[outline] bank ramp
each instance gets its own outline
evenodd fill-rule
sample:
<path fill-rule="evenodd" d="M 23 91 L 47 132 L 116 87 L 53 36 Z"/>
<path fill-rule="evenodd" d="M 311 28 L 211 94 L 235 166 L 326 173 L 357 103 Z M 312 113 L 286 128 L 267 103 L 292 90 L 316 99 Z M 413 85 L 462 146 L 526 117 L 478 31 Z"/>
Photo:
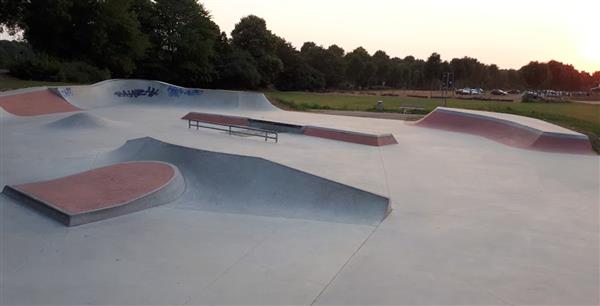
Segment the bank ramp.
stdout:
<path fill-rule="evenodd" d="M 481 136 L 510 146 L 533 150 L 552 152 L 594 155 L 595 153 L 587 136 L 537 119 L 509 114 L 439 107 L 415 124 L 419 126 Z"/>
<path fill-rule="evenodd" d="M 128 140 L 122 147 L 97 158 L 99 163 L 108 164 L 130 161 L 152 160 L 166 162 L 174 165 L 181 171 L 186 183 L 186 190 L 177 204 L 179 208 L 218 212 L 314 220 L 332 222 L 375 225 L 382 221 L 387 215 L 390 209 L 390 202 L 388 198 L 294 169 L 262 158 L 213 152 L 166 143 L 149 137 Z"/>

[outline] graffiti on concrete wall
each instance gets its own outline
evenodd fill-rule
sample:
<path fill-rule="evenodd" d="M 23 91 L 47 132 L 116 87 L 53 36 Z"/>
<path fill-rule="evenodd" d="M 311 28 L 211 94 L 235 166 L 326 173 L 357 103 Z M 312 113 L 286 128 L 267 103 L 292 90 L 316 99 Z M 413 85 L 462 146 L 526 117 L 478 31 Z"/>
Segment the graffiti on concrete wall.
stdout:
<path fill-rule="evenodd" d="M 117 91 L 113 94 L 119 97 L 125 97 L 136 98 L 142 96 L 146 96 L 151 97 L 155 96 L 159 94 L 159 90 L 153 87 L 149 86 L 148 85 L 147 89 L 136 89 Z"/>
<path fill-rule="evenodd" d="M 72 89 L 69 87 L 65 87 L 63 88 L 59 88 L 58 90 L 60 94 L 64 97 L 68 97 L 72 96 Z"/>
<path fill-rule="evenodd" d="M 203 91 L 199 89 L 190 89 L 173 86 L 168 86 L 167 88 L 167 92 L 170 97 L 191 96 L 198 96 L 202 95 Z"/>

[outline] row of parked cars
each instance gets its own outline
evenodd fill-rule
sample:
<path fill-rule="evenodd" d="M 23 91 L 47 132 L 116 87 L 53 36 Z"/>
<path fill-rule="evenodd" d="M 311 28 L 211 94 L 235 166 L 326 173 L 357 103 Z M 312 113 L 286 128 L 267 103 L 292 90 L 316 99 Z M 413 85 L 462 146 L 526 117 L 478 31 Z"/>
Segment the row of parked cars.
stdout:
<path fill-rule="evenodd" d="M 478 88 L 465 88 L 461 89 L 458 89 L 454 92 L 459 95 L 481 95 L 485 93 L 484 89 Z M 510 93 L 503 90 L 498 89 L 490 90 L 490 94 L 495 95 L 500 95 L 504 96 L 509 94 Z"/>

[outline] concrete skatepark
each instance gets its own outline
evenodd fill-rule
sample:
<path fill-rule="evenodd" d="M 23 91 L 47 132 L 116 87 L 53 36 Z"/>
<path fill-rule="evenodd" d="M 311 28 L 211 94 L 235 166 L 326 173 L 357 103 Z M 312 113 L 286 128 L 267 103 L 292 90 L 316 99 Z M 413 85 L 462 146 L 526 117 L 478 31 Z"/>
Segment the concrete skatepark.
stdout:
<path fill-rule="evenodd" d="M 416 124 L 393 120 L 325 115 L 278 110 L 260 93 L 180 88 L 163 82 L 139 80 L 111 80 L 88 86 L 34 88 L 4 93 L 0 98 L 0 152 L 1 266 L 1 304 L 153 304 L 292 304 L 296 305 L 459 304 L 519 305 L 524 304 L 597 305 L 600 293 L 599 235 L 600 161 L 585 136 L 533 118 L 440 108 Z M 184 118 L 193 112 L 204 123 L 280 129 L 277 142 L 205 128 L 191 128 Z M 37 206 L 60 208 L 61 204 L 84 213 L 82 222 L 62 222 Z M 69 202 L 69 186 L 78 186 L 74 191 L 91 188 L 84 198 Z M 136 169 L 138 180 L 131 181 L 132 163 L 160 167 Z M 107 194 L 124 196 L 95 201 Z M 161 169 L 172 169 L 156 180 Z M 92 201 L 93 207 L 77 206 Z M 59 185 L 64 191 L 51 194 Z"/>

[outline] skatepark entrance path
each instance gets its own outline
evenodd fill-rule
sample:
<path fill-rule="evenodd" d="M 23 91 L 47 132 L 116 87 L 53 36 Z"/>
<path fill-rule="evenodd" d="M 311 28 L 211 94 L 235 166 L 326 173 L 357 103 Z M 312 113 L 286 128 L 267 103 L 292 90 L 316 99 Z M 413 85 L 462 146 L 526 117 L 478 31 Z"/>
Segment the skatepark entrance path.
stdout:
<path fill-rule="evenodd" d="M 0 184 L 13 186 L 51 180 L 125 162 L 154 160 L 178 167 L 186 184 L 182 195 L 163 205 L 76 227 L 66 227 L 4 195 L 0 195 L 0 305 L 148 304 L 363 305 L 431 305 L 435 304 L 504 305 L 599 305 L 599 176 L 600 158 L 596 155 L 551 152 L 512 146 L 481 135 L 390 120 L 281 111 L 269 104 L 262 94 L 185 88 L 159 82 L 138 80 L 113 80 L 90 86 L 56 88 L 56 93 L 80 111 L 32 116 L 0 115 Z M 299 126 L 313 126 L 375 134 L 392 134 L 398 144 L 377 147 L 282 132 L 278 143 L 266 143 L 260 139 L 236 137 L 209 130 L 188 130 L 186 122 L 179 119 L 190 112 L 214 113 Z M 383 210 L 355 211 L 365 199 L 377 200 L 390 199 L 391 212 L 383 221 L 374 219 Z M 501 118 L 526 123 L 518 118 Z"/>

